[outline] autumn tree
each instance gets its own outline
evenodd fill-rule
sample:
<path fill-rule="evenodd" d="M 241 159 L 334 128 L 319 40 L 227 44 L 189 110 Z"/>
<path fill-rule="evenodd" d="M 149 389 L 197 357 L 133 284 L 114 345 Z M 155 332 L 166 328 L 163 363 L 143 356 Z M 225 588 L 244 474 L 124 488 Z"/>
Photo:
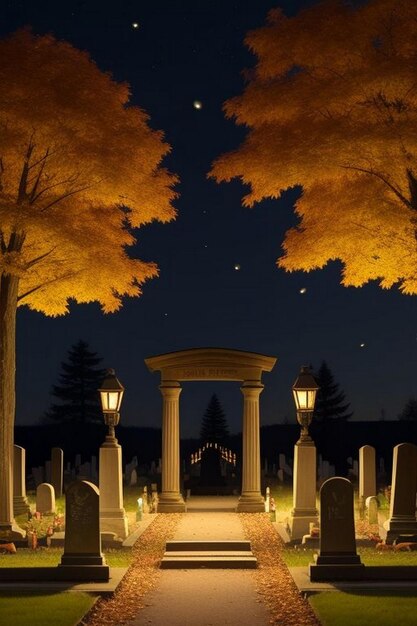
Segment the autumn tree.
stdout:
<path fill-rule="evenodd" d="M 357 3 L 329 0 L 314 5 L 289 18 L 279 9 L 271 10 L 266 26 L 248 33 L 245 42 L 258 59 L 255 68 L 247 72 L 248 81 L 243 94 L 225 102 L 225 114 L 248 129 L 246 139 L 239 148 L 217 159 L 211 173 L 219 182 L 238 177 L 250 188 L 242 203 L 250 207 L 265 198 L 279 198 L 285 190 L 300 186 L 300 196 L 294 207 L 300 223 L 286 233 L 279 265 L 289 271 L 321 269 L 329 261 L 338 259 L 343 263 L 342 285 L 361 286 L 369 280 L 378 280 L 381 287 L 389 288 L 396 284 L 404 294 L 417 294 L 417 4 L 408 0 L 373 0 Z"/>
<path fill-rule="evenodd" d="M 150 128 L 148 115 L 138 107 L 129 105 L 129 85 L 115 82 L 110 75 L 99 70 L 88 54 L 50 36 L 35 36 L 28 31 L 20 31 L 0 41 L 0 411 L 0 537 L 13 537 L 12 481 L 11 467 L 15 405 L 15 323 L 17 306 L 23 305 L 50 316 L 67 314 L 69 300 L 81 303 L 98 302 L 105 313 L 118 311 L 124 296 L 140 296 L 142 283 L 158 274 L 156 263 L 130 258 L 127 249 L 136 242 L 134 229 L 154 220 L 167 222 L 175 218 L 173 186 L 177 178 L 160 165 L 169 148 L 161 133 Z"/>
<path fill-rule="evenodd" d="M 327 421 L 336 419 L 342 421 L 349 419 L 354 414 L 348 410 L 350 405 L 346 400 L 345 394 L 340 388 L 339 383 L 335 382 L 334 375 L 325 361 L 322 362 L 318 370 L 314 375 L 319 387 L 317 395 L 314 413 L 314 420 L 323 423 Z"/>
<path fill-rule="evenodd" d="M 45 416 L 48 422 L 54 421 L 58 423 L 68 422 L 82 424 L 89 423 L 102 423 L 103 419 L 98 390 L 105 377 L 106 370 L 98 367 L 102 360 L 96 353 L 91 351 L 88 344 L 81 339 L 69 349 L 66 361 L 62 361 L 58 384 L 52 385 L 51 394 L 56 400 L 50 407 Z"/>

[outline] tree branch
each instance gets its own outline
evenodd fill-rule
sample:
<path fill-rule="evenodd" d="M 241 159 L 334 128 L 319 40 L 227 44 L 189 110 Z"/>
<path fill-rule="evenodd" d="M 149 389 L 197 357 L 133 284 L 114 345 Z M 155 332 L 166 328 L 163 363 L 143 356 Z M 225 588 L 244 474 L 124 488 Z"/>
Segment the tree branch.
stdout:
<path fill-rule="evenodd" d="M 353 166 L 342 165 L 341 167 L 344 169 L 348 169 L 357 171 L 369 174 L 376 177 L 384 183 L 398 198 L 404 204 L 409 208 L 415 210 L 410 201 L 391 183 L 381 174 L 371 169 L 369 169 Z"/>
<path fill-rule="evenodd" d="M 57 246 L 56 246 L 47 252 L 27 262 L 26 267 L 28 269 L 48 256 L 53 252 L 56 250 Z"/>
<path fill-rule="evenodd" d="M 64 194 L 47 205 L 41 209 L 41 213 L 45 211 L 53 206 L 66 198 L 81 192 L 94 186 L 94 184 L 90 185 L 88 185 Z"/>
<path fill-rule="evenodd" d="M 41 284 L 29 290 L 23 294 L 19 296 L 18 295 L 17 301 L 19 302 L 26 297 L 34 293 L 40 289 L 54 283 L 64 279 L 72 277 L 80 273 L 81 271 L 82 270 L 75 272 L 70 272 L 59 277 L 52 279 L 51 280 Z"/>

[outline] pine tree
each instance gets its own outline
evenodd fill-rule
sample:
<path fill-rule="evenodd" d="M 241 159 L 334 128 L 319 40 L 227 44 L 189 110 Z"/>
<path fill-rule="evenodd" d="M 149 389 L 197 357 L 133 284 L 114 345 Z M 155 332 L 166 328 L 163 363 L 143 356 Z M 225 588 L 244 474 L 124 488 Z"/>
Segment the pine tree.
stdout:
<path fill-rule="evenodd" d="M 210 400 L 204 415 L 201 426 L 200 435 L 201 442 L 204 444 L 208 442 L 213 443 L 226 444 L 229 436 L 229 432 L 227 423 L 223 409 L 219 400 L 216 394 L 213 394 Z"/>
<path fill-rule="evenodd" d="M 105 370 L 96 367 L 102 360 L 95 352 L 91 352 L 87 343 L 81 340 L 77 344 L 73 345 L 68 352 L 67 361 L 61 363 L 61 372 L 59 376 L 59 384 L 52 387 L 51 394 L 61 402 L 57 404 L 52 404 L 46 415 L 48 420 L 83 423 L 90 422 L 102 422 L 102 418 L 98 390 L 105 376 Z"/>
<path fill-rule="evenodd" d="M 398 417 L 399 420 L 406 420 L 408 421 L 417 420 L 417 399 L 413 397 L 410 397 Z"/>
<path fill-rule="evenodd" d="M 315 376 L 315 377 L 320 388 L 317 394 L 314 416 L 315 420 L 322 423 L 332 419 L 336 419 L 340 421 L 344 421 L 348 419 L 352 416 L 353 412 L 347 413 L 350 403 L 346 403 L 346 398 L 344 392 L 339 390 L 339 384 L 334 382 L 334 376 L 324 360 Z"/>

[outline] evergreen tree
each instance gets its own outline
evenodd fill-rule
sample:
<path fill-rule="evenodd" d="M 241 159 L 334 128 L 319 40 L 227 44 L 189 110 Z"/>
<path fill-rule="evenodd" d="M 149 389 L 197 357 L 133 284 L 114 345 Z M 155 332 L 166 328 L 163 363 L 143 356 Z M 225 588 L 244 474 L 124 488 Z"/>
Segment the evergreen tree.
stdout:
<path fill-rule="evenodd" d="M 339 390 L 339 384 L 334 382 L 334 376 L 324 360 L 315 376 L 316 380 L 320 388 L 317 394 L 314 416 L 315 420 L 322 423 L 332 419 L 337 419 L 341 421 L 345 421 L 351 417 L 354 412 L 347 412 L 351 403 L 346 403 L 345 393 Z"/>
<path fill-rule="evenodd" d="M 410 397 L 398 417 L 399 420 L 406 420 L 410 421 L 412 420 L 417 421 L 417 399 L 413 397 Z"/>
<path fill-rule="evenodd" d="M 221 404 L 215 393 L 213 394 L 206 409 L 202 422 L 200 432 L 200 439 L 203 444 L 209 442 L 213 443 L 226 444 L 229 436 L 229 432 L 227 422 Z"/>
<path fill-rule="evenodd" d="M 52 404 L 46 415 L 48 420 L 83 423 L 90 422 L 102 422 L 102 417 L 98 389 L 103 381 L 106 371 L 97 367 L 102 359 L 95 353 L 90 351 L 87 343 L 81 340 L 77 344 L 73 345 L 68 352 L 67 361 L 61 363 L 61 372 L 59 376 L 59 384 L 52 386 L 51 395 L 58 399 L 60 403 Z"/>

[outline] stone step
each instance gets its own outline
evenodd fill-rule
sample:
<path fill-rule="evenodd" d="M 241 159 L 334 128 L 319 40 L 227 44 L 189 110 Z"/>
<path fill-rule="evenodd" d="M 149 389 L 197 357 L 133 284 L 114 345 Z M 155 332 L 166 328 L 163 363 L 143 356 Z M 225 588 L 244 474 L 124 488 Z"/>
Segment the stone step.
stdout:
<path fill-rule="evenodd" d="M 170 541 L 166 543 L 166 550 L 161 563 L 161 569 L 206 568 L 256 568 L 257 561 L 251 550 L 251 546 L 249 541 Z"/>
<path fill-rule="evenodd" d="M 170 541 L 166 542 L 166 552 L 175 551 L 231 551 L 251 551 L 251 546 L 250 541 L 232 541 L 234 540 L 224 541 L 215 540 L 213 541 Z"/>
<path fill-rule="evenodd" d="M 171 553 L 165 553 L 160 566 L 163 569 L 179 569 L 202 568 L 241 569 L 256 568 L 257 564 L 257 560 L 253 555 L 246 553 L 235 554 L 231 553 L 209 553 L 205 552 L 201 554 L 195 552 L 191 553 L 182 553 L 171 557 Z"/>

